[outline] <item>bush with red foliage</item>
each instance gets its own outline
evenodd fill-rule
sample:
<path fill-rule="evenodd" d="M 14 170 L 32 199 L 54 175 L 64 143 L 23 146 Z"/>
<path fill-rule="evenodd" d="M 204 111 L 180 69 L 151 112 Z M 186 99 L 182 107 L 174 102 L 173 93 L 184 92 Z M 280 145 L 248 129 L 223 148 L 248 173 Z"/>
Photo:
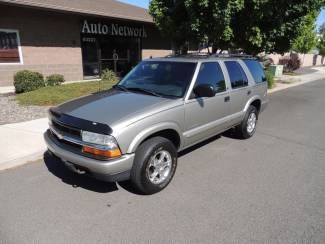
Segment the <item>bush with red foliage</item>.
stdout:
<path fill-rule="evenodd" d="M 289 73 L 287 72 L 292 72 L 300 68 L 302 63 L 301 62 L 301 61 L 297 54 L 292 54 L 289 56 L 284 56 L 284 57 L 279 59 L 279 64 L 284 66 L 284 72 Z"/>

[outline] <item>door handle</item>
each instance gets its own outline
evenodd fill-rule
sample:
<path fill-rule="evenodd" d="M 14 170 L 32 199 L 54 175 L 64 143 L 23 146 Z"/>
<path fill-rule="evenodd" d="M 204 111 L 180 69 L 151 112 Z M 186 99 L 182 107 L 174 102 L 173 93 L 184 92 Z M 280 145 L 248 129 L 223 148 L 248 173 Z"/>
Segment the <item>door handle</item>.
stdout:
<path fill-rule="evenodd" d="M 247 95 L 250 95 L 251 93 L 250 89 L 247 93 Z"/>
<path fill-rule="evenodd" d="M 226 96 L 225 98 L 224 96 L 224 102 L 226 102 L 230 101 L 230 96 Z"/>

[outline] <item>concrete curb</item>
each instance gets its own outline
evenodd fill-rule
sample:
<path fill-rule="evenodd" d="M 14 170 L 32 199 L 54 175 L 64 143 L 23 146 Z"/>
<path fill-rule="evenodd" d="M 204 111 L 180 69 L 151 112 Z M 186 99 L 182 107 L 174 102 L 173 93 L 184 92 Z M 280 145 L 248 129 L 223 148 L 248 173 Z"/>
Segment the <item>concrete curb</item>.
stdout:
<path fill-rule="evenodd" d="M 39 151 L 39 152 L 26 156 L 18 158 L 16 158 L 1 164 L 0 167 L 0 171 L 2 171 L 15 168 L 38 160 L 41 159 L 46 151 L 42 150 Z"/>
<path fill-rule="evenodd" d="M 301 81 L 290 84 L 280 84 L 282 85 L 277 84 L 277 87 L 273 88 L 269 90 L 268 89 L 268 94 L 272 94 L 272 93 L 284 90 L 290 88 L 302 85 L 313 82 L 322 80 L 324 78 L 320 78 L 320 79 L 305 81 Z M 325 76 L 324 77 L 325 79 Z"/>
<path fill-rule="evenodd" d="M 40 159 L 46 150 L 46 146 L 43 137 L 43 133 L 47 130 L 48 126 L 47 118 L 38 119 L 19 123 L 0 125 L 0 132 L 1 136 L 6 139 L 0 141 L 0 170 L 3 170 L 19 166 L 27 163 L 33 161 Z"/>

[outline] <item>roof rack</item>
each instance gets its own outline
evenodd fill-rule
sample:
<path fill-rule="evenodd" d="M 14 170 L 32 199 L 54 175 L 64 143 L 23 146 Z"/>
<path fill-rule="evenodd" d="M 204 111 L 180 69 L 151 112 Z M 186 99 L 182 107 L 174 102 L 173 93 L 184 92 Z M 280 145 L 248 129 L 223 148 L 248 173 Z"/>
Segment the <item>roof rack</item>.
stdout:
<path fill-rule="evenodd" d="M 206 57 L 210 57 L 211 55 L 211 54 L 204 52 L 189 52 L 191 53 L 181 54 L 172 54 L 165 56 L 166 58 L 181 57 L 204 57 L 202 58 Z"/>
<path fill-rule="evenodd" d="M 184 58 L 188 57 L 203 58 L 212 58 L 216 57 L 223 58 L 257 58 L 252 55 L 244 54 L 235 54 L 221 53 L 213 54 L 205 52 L 190 52 L 192 53 L 182 54 L 171 54 L 164 57 L 169 58 L 179 57 Z"/>
<path fill-rule="evenodd" d="M 216 54 L 213 56 L 218 57 L 227 57 L 232 58 L 236 57 L 241 58 L 256 58 L 252 55 L 244 54 L 226 54 L 220 53 L 222 54 Z"/>

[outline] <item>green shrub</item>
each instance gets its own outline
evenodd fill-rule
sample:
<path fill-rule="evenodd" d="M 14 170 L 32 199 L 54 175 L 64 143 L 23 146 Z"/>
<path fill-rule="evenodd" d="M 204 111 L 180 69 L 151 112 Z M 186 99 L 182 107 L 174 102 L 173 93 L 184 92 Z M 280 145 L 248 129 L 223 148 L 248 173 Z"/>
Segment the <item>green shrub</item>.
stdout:
<path fill-rule="evenodd" d="M 21 70 L 23 71 L 18 71 L 14 76 L 14 80 L 15 92 L 17 93 L 21 93 L 25 92 L 32 91 L 45 86 L 44 78 L 43 75 L 38 72 L 31 71 L 27 70 Z"/>
<path fill-rule="evenodd" d="M 118 81 L 118 77 L 114 71 L 108 69 L 104 69 L 106 70 L 103 70 L 101 75 L 101 79 L 105 81 L 117 82 Z"/>
<path fill-rule="evenodd" d="M 273 88 L 275 84 L 274 77 L 273 73 L 269 70 L 265 70 L 267 71 L 265 73 L 268 85 L 269 90 L 270 89 Z"/>
<path fill-rule="evenodd" d="M 65 81 L 64 76 L 60 74 L 53 74 L 46 77 L 46 85 L 49 86 L 54 86 L 59 85 Z"/>

